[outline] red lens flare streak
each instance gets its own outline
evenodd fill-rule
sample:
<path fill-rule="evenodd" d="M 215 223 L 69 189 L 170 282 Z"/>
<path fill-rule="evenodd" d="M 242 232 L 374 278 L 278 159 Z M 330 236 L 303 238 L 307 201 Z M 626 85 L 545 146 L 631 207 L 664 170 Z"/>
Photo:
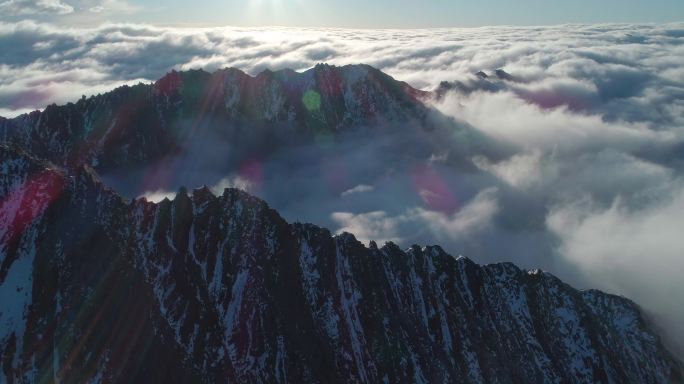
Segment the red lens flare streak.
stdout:
<path fill-rule="evenodd" d="M 18 186 L 14 188 L 4 197 L 0 198 L 0 242 L 6 244 L 12 244 L 20 238 L 28 226 L 41 216 L 50 205 L 60 194 L 64 187 L 64 181 L 61 175 L 51 170 L 45 170 L 31 176 Z"/>

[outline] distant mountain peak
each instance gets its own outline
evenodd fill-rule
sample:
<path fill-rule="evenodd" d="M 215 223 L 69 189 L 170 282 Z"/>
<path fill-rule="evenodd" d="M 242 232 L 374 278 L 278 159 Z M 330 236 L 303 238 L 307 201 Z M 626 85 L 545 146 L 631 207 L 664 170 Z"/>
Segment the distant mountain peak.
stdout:
<path fill-rule="evenodd" d="M 503 80 L 512 81 L 516 79 L 510 74 L 503 69 L 497 69 L 496 71 L 495 69 L 495 74 L 499 79 Z"/>
<path fill-rule="evenodd" d="M 213 135 L 229 135 L 248 126 L 271 140 L 280 136 L 287 140 L 311 138 L 324 134 L 330 135 L 356 127 L 386 126 L 397 123 L 423 124 L 429 108 L 422 101 L 427 94 L 393 78 L 368 65 L 347 65 L 339 67 L 325 64 L 321 64 L 301 73 L 290 70 L 264 71 L 253 77 L 236 68 L 221 69 L 211 73 L 203 70 L 171 71 L 154 83 L 120 87 L 112 91 L 61 106 L 51 105 L 42 111 L 0 121 L 0 137 L 3 141 L 19 144 L 35 155 L 65 166 L 89 164 L 99 169 L 126 167 L 181 153 L 193 129 L 214 129 Z"/>

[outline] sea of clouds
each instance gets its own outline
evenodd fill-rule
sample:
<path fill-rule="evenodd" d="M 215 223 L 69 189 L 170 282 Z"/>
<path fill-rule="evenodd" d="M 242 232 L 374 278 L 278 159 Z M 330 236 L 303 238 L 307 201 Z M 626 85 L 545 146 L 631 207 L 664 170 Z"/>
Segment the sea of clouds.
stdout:
<path fill-rule="evenodd" d="M 289 219 L 315 222 L 337 231 L 350 231 L 362 240 L 391 240 L 406 246 L 414 242 L 442 244 L 446 250 L 481 262 L 512 261 L 526 268 L 541 267 L 582 288 L 598 288 L 632 298 L 659 321 L 673 342 L 684 339 L 684 156 L 684 24 L 652 25 L 567 25 L 547 27 L 490 27 L 461 29 L 375 30 L 269 28 L 188 28 L 122 24 L 77 29 L 31 21 L 0 23 L 0 114 L 6 117 L 109 90 L 121 84 L 155 80 L 171 69 L 177 69 L 237 67 L 249 73 L 286 68 L 305 70 L 322 61 L 335 65 L 367 63 L 417 88 L 432 90 L 445 80 L 459 85 L 432 104 L 437 111 L 456 120 L 459 132 L 438 140 L 391 134 L 380 141 L 340 140 L 336 148 L 296 148 L 259 163 L 256 170 L 228 175 L 216 186 L 238 185 L 262 196 Z M 494 70 L 503 68 L 513 79 L 502 81 L 494 78 Z M 488 82 L 473 76 L 479 70 L 491 75 Z M 163 195 L 167 191 L 149 191 L 148 196 Z M 397 154 L 412 154 L 411 160 Z"/>

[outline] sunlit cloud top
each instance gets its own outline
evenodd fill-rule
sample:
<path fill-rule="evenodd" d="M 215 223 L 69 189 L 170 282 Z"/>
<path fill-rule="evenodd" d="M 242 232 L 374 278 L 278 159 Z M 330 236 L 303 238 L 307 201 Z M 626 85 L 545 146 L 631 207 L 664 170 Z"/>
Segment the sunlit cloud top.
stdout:
<path fill-rule="evenodd" d="M 426 30 L 372 30 L 247 27 L 161 27 L 142 24 L 107 24 L 97 27 L 66 28 L 46 23 L 25 21 L 16 23 L 0 23 L 0 116 L 11 117 L 55 102 L 63 103 L 111 89 L 122 84 L 156 80 L 171 70 L 203 69 L 209 71 L 233 66 L 254 75 L 266 69 L 274 70 L 288 68 L 301 71 L 323 62 L 340 65 L 362 63 L 372 65 L 418 88 L 433 89 L 443 80 L 470 80 L 475 72 L 504 68 L 522 80 L 515 88 L 528 98 L 541 98 L 551 106 L 564 104 L 576 109 L 598 105 L 602 99 L 631 97 L 630 106 L 619 113 L 650 114 L 649 119 L 676 115 L 678 104 L 654 100 L 662 107 L 655 110 L 645 101 L 664 94 L 668 100 L 681 100 L 684 24 L 652 25 L 585 25 L 545 27 L 505 27 L 453 28 Z M 619 108 L 612 108 L 609 113 L 617 113 Z"/>

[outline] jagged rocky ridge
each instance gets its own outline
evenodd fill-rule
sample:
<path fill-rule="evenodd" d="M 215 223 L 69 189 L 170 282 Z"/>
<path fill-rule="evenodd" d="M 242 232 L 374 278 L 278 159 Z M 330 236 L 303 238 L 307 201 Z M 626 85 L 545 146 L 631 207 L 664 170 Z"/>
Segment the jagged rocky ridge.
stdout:
<path fill-rule="evenodd" d="M 181 153 L 186 150 L 187 143 L 199 136 L 235 143 L 253 155 L 273 147 L 289 144 L 293 141 L 319 139 L 349 129 L 361 127 L 389 128 L 392 123 L 409 123 L 429 127 L 428 109 L 421 100 L 427 93 L 413 88 L 368 65 L 352 65 L 338 67 L 321 64 L 301 73 L 290 70 L 264 71 L 253 77 L 237 69 L 229 68 L 210 73 L 200 70 L 181 72 L 173 71 L 154 83 L 123 86 L 105 94 L 82 98 L 76 102 L 60 106 L 55 105 L 11 119 L 0 118 L 0 142 L 14 143 L 40 158 L 47 159 L 59 165 L 73 167 L 88 164 L 99 170 L 124 169 Z"/>
<path fill-rule="evenodd" d="M 105 187 L 87 167 L 68 172 L 11 147 L 0 146 L 0 382 L 309 382 L 537 382 L 665 383 L 682 381 L 682 366 L 668 353 L 634 302 L 597 291 L 577 291 L 545 272 L 521 270 L 509 263 L 480 266 L 463 257 L 455 258 L 436 246 L 403 250 L 392 244 L 363 246 L 350 233 L 334 236 L 327 230 L 306 224 L 288 224 L 262 201 L 233 188 L 216 197 L 204 188 L 155 204 L 141 200 L 127 201 Z"/>
<path fill-rule="evenodd" d="M 62 166 L 72 167 L 87 164 L 101 171 L 122 170 L 188 152 L 187 143 L 195 136 L 209 136 L 236 143 L 252 155 L 289 145 L 294 142 L 322 138 L 359 127 L 398 129 L 396 124 L 410 124 L 429 130 L 436 124 L 449 124 L 424 102 L 432 98 L 440 99 L 453 89 L 466 94 L 477 90 L 502 91 L 506 83 L 517 79 L 502 69 L 497 69 L 489 75 L 481 70 L 468 82 L 443 82 L 432 92 L 421 91 L 368 65 L 348 65 L 340 67 L 320 64 L 309 70 L 300 73 L 287 69 L 276 71 L 266 70 L 253 77 L 236 68 L 227 68 L 210 73 L 202 70 L 172 71 L 152 84 L 125 85 L 107 93 L 82 98 L 74 103 L 47 106 L 43 111 L 36 111 L 10 119 L 0 117 L 0 142 L 18 145 L 37 157 L 47 159 Z"/>

